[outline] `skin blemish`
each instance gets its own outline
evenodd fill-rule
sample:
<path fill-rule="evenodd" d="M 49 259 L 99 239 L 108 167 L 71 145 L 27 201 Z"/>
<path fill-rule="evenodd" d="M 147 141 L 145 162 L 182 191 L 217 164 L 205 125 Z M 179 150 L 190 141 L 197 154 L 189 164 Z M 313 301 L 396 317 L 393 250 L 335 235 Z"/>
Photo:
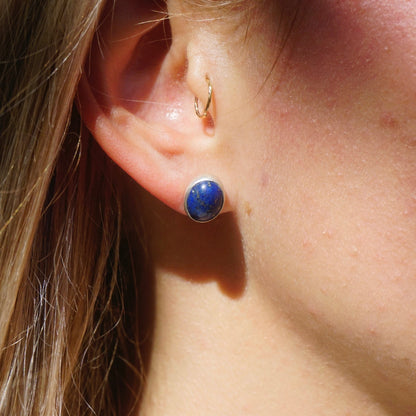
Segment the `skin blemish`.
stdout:
<path fill-rule="evenodd" d="M 261 177 L 261 186 L 264 188 L 268 186 L 270 179 L 269 175 L 266 173 L 264 171 Z"/>
<path fill-rule="evenodd" d="M 246 215 L 250 217 L 252 213 L 252 208 L 249 202 L 245 202 L 244 207 Z"/>
<path fill-rule="evenodd" d="M 406 147 L 412 148 L 416 147 L 416 136 L 403 136 L 399 137 L 400 141 L 405 144 Z"/>
<path fill-rule="evenodd" d="M 286 109 L 282 110 L 279 114 L 279 118 L 282 120 L 288 119 L 290 115 L 290 113 L 288 109 Z"/>
<path fill-rule="evenodd" d="M 305 253 L 309 253 L 309 254 L 314 252 L 316 246 L 316 242 L 311 239 L 310 237 L 306 236 L 305 237 L 303 240 L 302 245 Z"/>
<path fill-rule="evenodd" d="M 399 121 L 390 113 L 388 112 L 381 114 L 379 122 L 380 126 L 384 128 L 385 129 L 397 129 L 399 126 Z"/>
<path fill-rule="evenodd" d="M 213 136 L 215 132 L 215 123 L 210 113 L 209 113 L 206 115 L 208 116 L 203 119 L 203 123 L 204 133 L 209 136 Z"/>

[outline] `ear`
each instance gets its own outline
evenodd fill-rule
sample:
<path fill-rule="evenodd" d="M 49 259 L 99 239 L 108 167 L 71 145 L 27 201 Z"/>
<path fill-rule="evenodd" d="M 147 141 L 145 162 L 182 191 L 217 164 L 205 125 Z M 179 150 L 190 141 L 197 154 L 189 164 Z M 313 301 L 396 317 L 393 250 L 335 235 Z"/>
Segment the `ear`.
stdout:
<path fill-rule="evenodd" d="M 207 73 L 211 76 L 209 63 L 200 52 L 198 42 L 191 42 L 198 26 L 190 24 L 181 11 L 171 10 L 173 2 L 166 1 L 167 10 L 155 9 L 155 1 L 119 0 L 106 9 L 81 80 L 78 93 L 79 110 L 86 125 L 106 153 L 124 170 L 144 188 L 165 204 L 179 212 L 184 213 L 183 203 L 186 188 L 196 177 L 206 174 L 219 176 L 217 155 L 220 141 L 215 128 L 215 96 L 212 101 L 207 119 L 197 117 L 194 110 L 194 98 L 199 97 L 201 109 L 207 100 L 208 86 L 205 78 Z M 211 82 L 215 86 L 215 80 L 211 78 Z"/>

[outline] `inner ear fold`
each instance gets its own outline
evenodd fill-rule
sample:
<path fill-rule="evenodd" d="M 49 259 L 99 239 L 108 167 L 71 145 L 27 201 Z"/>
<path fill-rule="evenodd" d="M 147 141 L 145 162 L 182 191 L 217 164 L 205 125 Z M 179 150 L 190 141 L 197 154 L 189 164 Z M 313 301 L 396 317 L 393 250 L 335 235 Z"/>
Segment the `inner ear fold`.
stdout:
<path fill-rule="evenodd" d="M 205 124 L 196 118 L 193 109 L 194 94 L 190 90 L 187 79 L 188 67 L 187 44 L 189 40 L 186 19 L 179 16 L 168 18 L 167 10 L 155 9 L 157 3 L 152 1 L 118 0 L 112 8 L 108 10 L 98 32 L 90 55 L 88 78 L 93 93 L 103 111 L 108 113 L 116 107 L 121 107 L 134 115 L 156 127 L 167 127 L 187 136 L 197 137 L 204 132 Z M 171 30 L 171 21 L 181 29 Z M 170 2 L 162 2 L 167 6 Z M 204 79 L 205 74 L 199 76 Z"/>
<path fill-rule="evenodd" d="M 118 90 L 121 100 L 120 104 L 124 106 L 127 110 L 144 118 L 146 115 L 146 107 L 150 105 L 163 105 L 163 103 L 159 103 L 152 100 L 152 96 L 157 85 L 158 78 L 162 75 L 162 66 L 171 47 L 172 41 L 170 24 L 168 19 L 163 17 L 153 23 L 149 22 L 150 26 L 137 43 L 135 49 L 131 55 L 130 59 L 119 78 L 120 80 Z"/>
<path fill-rule="evenodd" d="M 188 32 L 185 27 L 178 31 L 171 30 L 164 10 L 155 11 L 153 1 L 151 10 L 142 8 L 149 3 L 136 0 L 118 0 L 111 9 L 107 10 L 91 51 L 87 68 L 81 80 L 79 90 L 79 109 L 84 122 L 106 153 L 124 170 L 144 188 L 168 206 L 183 213 L 184 192 L 190 180 L 205 171 L 211 171 L 203 166 L 210 158 L 209 148 L 213 141 L 206 138 L 201 120 L 196 117 L 193 108 L 194 95 L 189 88 L 187 80 L 187 50 Z M 185 24 L 176 19 L 175 24 Z"/>
<path fill-rule="evenodd" d="M 109 1 L 104 16 L 95 37 L 87 66 L 87 75 L 98 103 L 102 106 L 104 111 L 111 108 L 115 105 L 120 105 L 134 109 L 141 103 L 145 103 L 150 95 L 159 73 L 164 59 L 171 46 L 171 31 L 165 10 L 148 9 L 152 4 L 153 8 L 155 2 L 126 0 L 119 0 L 113 4 Z"/>

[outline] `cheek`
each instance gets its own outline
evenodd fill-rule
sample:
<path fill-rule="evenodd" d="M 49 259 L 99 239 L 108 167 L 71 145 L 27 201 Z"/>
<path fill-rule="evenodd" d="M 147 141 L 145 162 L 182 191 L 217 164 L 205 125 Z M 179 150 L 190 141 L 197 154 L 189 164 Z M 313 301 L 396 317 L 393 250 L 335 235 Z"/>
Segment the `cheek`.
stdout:
<path fill-rule="evenodd" d="M 301 23 L 303 31 L 297 30 L 280 69 L 270 79 L 279 87 L 271 97 L 264 94 L 262 119 L 249 132 L 256 137 L 256 150 L 250 149 L 245 158 L 248 175 L 244 177 L 250 209 L 241 215 L 252 239 L 250 265 L 263 279 L 272 294 L 281 301 L 299 305 L 332 327 L 364 336 L 381 333 L 386 344 L 402 338 L 401 348 L 411 355 L 416 340 L 410 330 L 416 321 L 415 305 L 416 301 L 416 150 L 413 145 L 416 134 L 416 107 L 414 103 L 416 87 L 412 51 L 416 51 L 416 45 L 409 33 L 416 19 L 398 20 L 403 10 L 391 11 L 393 3 L 364 1 L 331 2 L 322 0 L 310 2 L 311 10 Z M 384 46 L 397 44 L 396 52 Z"/>
<path fill-rule="evenodd" d="M 390 70 L 397 79 L 403 75 L 415 77 L 414 65 L 416 61 L 416 2 L 412 0 L 407 1 L 395 0 L 347 0 L 343 1 L 323 0 L 310 0 L 301 7 L 297 22 L 291 34 L 289 48 L 291 68 L 299 72 L 308 83 L 317 85 L 327 92 L 331 89 L 335 92 L 350 82 L 353 89 L 363 86 L 368 87 L 367 83 L 380 76 L 381 72 Z M 412 79 L 406 78 L 408 84 Z"/>
<path fill-rule="evenodd" d="M 264 106 L 268 140 L 263 141 L 262 162 L 256 184 L 271 207 L 280 207 L 275 218 L 280 227 L 285 227 L 293 246 L 304 259 L 312 258 L 316 251 L 332 254 L 328 258 L 334 257 L 334 264 L 346 263 L 359 267 L 361 258 L 366 257 L 364 263 L 372 265 L 373 273 L 380 279 L 384 272 L 390 275 L 411 272 L 408 266 L 415 248 L 415 202 L 416 152 L 414 147 L 416 132 L 416 3 L 412 1 L 371 1 L 349 0 L 345 1 L 313 0 L 306 5 L 293 32 L 285 55 L 272 80 L 278 88 Z"/>
<path fill-rule="evenodd" d="M 380 371 L 386 375 L 398 370 L 392 356 L 406 359 L 408 369 L 399 369 L 406 377 L 416 369 L 416 336 L 414 330 L 416 319 L 416 205 L 416 152 L 409 150 L 402 144 L 389 145 L 388 139 L 382 140 L 383 150 L 373 135 L 361 136 L 358 140 L 356 134 L 322 137 L 316 129 L 308 128 L 307 134 L 292 134 L 291 128 L 284 131 L 274 128 L 268 133 L 271 143 L 260 164 L 250 167 L 252 187 L 247 199 L 251 201 L 251 210 L 243 214 L 243 222 L 251 237 L 246 246 L 249 256 L 248 268 L 256 276 L 261 276 L 261 284 L 268 299 L 286 312 L 289 319 L 304 331 L 312 331 L 312 336 L 317 339 L 330 338 L 335 348 L 347 345 L 355 351 L 348 351 L 358 363 L 365 356 L 376 356 L 380 361 Z M 393 362 L 389 368 L 385 362 Z"/>
<path fill-rule="evenodd" d="M 267 216 L 267 229 L 263 226 L 262 235 L 273 239 L 270 244 L 284 244 L 285 256 L 296 264 L 302 258 L 302 267 L 309 268 L 305 274 L 325 277 L 316 283 L 323 286 L 333 279 L 344 285 L 354 281 L 355 285 L 373 285 L 376 290 L 383 290 L 391 283 L 394 289 L 405 294 L 410 287 L 414 288 L 416 269 L 414 260 L 416 249 L 416 149 L 408 146 L 397 138 L 396 134 L 379 127 L 359 123 L 355 120 L 329 124 L 325 118 L 307 119 L 307 113 L 295 111 L 285 113 L 285 122 L 269 122 L 268 141 L 264 141 L 264 154 L 259 165 L 250 170 L 256 174 L 254 189 L 258 190 L 256 198 L 259 203 L 258 223 Z M 361 286 L 362 294 L 370 294 Z M 404 286 L 395 285 L 399 279 Z"/>
<path fill-rule="evenodd" d="M 268 82 L 277 88 L 255 88 L 260 108 L 255 108 L 243 125 L 236 123 L 237 136 L 245 143 L 238 150 L 241 161 L 239 182 L 241 209 L 238 214 L 245 243 L 248 272 L 257 277 L 266 298 L 283 310 L 296 325 L 312 327 L 339 346 L 353 345 L 355 362 L 377 358 L 381 363 L 376 369 L 384 375 L 398 373 L 397 356 L 408 364 L 399 370 L 410 379 L 412 371 L 416 371 L 416 335 L 414 328 L 416 321 L 416 150 L 414 145 L 416 134 L 416 36 L 416 3 L 411 1 L 338 1 L 312 0 L 295 30 L 285 53 Z"/>

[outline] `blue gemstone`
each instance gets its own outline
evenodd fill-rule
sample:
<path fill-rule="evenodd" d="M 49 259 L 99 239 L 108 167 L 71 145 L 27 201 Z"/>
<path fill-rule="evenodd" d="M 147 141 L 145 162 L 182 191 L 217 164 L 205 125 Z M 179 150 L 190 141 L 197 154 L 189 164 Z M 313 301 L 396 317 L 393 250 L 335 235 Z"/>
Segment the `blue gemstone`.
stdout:
<path fill-rule="evenodd" d="M 222 189 L 215 181 L 208 179 L 202 179 L 194 184 L 188 192 L 185 203 L 185 209 L 190 218 L 198 222 L 206 222 L 215 218 L 220 212 L 224 203 L 224 195 Z"/>

